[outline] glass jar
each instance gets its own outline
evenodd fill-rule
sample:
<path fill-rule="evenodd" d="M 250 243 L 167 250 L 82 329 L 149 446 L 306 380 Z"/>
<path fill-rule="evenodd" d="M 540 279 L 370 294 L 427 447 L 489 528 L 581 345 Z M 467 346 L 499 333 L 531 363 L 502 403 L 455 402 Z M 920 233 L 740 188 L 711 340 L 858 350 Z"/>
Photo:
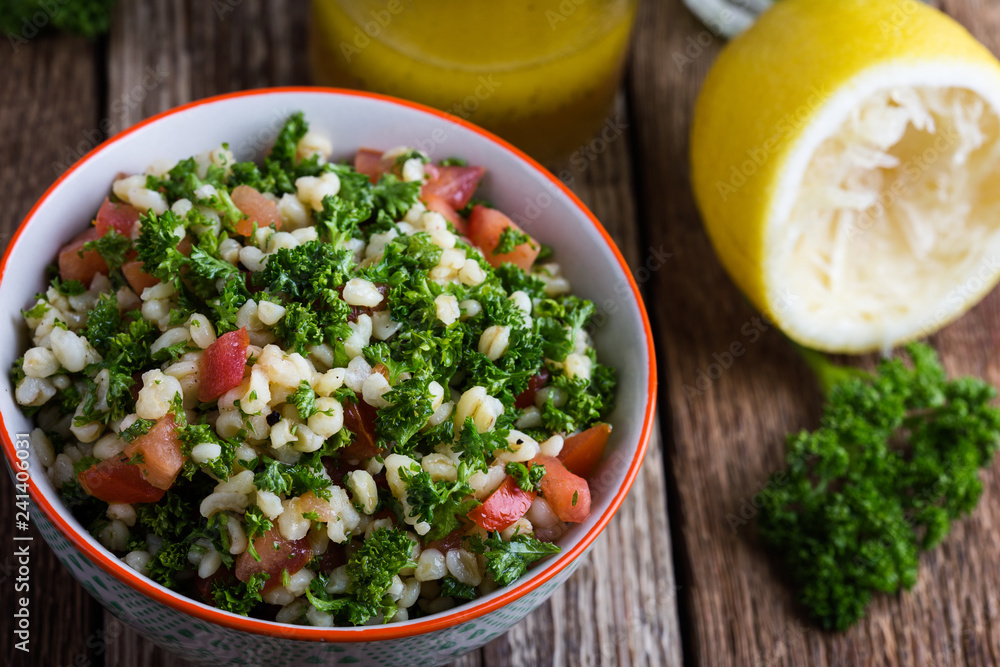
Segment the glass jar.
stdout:
<path fill-rule="evenodd" d="M 482 125 L 542 160 L 567 155 L 600 127 L 609 112 L 618 86 L 638 0 L 313 0 L 310 49 L 314 78 L 317 84 L 375 91 L 430 105 Z"/>

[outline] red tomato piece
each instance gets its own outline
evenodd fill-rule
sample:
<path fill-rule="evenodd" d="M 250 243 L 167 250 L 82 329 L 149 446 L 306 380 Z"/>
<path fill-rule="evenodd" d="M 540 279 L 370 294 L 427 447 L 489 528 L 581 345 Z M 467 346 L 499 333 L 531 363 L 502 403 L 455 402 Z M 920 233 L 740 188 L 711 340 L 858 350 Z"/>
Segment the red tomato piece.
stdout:
<path fill-rule="evenodd" d="M 323 522 L 333 521 L 337 520 L 337 515 L 330 503 L 316 496 L 311 490 L 300 496 L 295 502 L 295 506 L 300 513 L 304 514 L 312 512 L 319 516 L 319 520 Z"/>
<path fill-rule="evenodd" d="M 523 231 L 509 217 L 497 210 L 478 205 L 473 208 L 469 221 L 469 236 L 473 243 L 482 250 L 487 260 L 492 266 L 497 267 L 506 262 L 510 262 L 527 271 L 531 268 L 541 249 L 540 245 L 532 240 L 516 246 L 512 252 L 494 255 L 493 251 L 497 246 L 504 230 L 511 227 L 519 232 Z"/>
<path fill-rule="evenodd" d="M 538 391 L 546 385 L 549 379 L 550 375 L 549 371 L 543 367 L 538 374 L 530 378 L 527 388 L 515 399 L 515 407 L 519 409 L 523 409 L 534 405 L 535 398 Z"/>
<path fill-rule="evenodd" d="M 423 194 L 422 198 L 428 210 L 436 212 L 440 214 L 453 225 L 460 234 L 464 236 L 468 236 L 468 222 L 449 204 L 440 196 L 433 194 Z"/>
<path fill-rule="evenodd" d="M 214 595 L 214 588 L 217 581 L 225 587 L 231 583 L 234 576 L 231 570 L 224 567 L 219 567 L 216 572 L 206 578 L 195 575 L 194 585 L 205 602 L 210 605 L 216 606 Z"/>
<path fill-rule="evenodd" d="M 546 472 L 540 483 L 541 494 L 556 514 L 562 521 L 578 523 L 583 521 L 590 515 L 591 498 L 589 486 L 586 480 L 570 472 L 558 458 L 540 455 L 532 460 L 532 464 L 540 464 L 545 466 Z"/>
<path fill-rule="evenodd" d="M 101 235 L 97 229 L 92 227 L 77 236 L 59 250 L 58 261 L 60 276 L 63 280 L 78 280 L 87 287 L 96 274 L 107 274 L 109 269 L 102 257 L 95 251 L 91 250 L 83 251 L 82 249 L 85 243 L 98 239 Z"/>
<path fill-rule="evenodd" d="M 344 545 L 336 544 L 331 541 L 328 545 L 327 549 L 319 558 L 315 570 L 320 573 L 328 573 L 340 566 L 346 564 L 348 559 Z"/>
<path fill-rule="evenodd" d="M 193 244 L 191 240 L 190 236 L 186 236 L 182 239 L 181 239 L 177 246 L 177 250 L 186 257 L 190 256 L 193 249 Z"/>
<path fill-rule="evenodd" d="M 146 273 L 142 269 L 143 263 L 140 261 L 131 261 L 123 264 L 121 268 L 124 276 L 129 285 L 137 295 L 141 295 L 145 288 L 154 286 L 160 283 L 159 279 Z"/>
<path fill-rule="evenodd" d="M 296 574 L 314 555 L 306 537 L 295 541 L 289 541 L 283 538 L 277 528 L 273 527 L 263 535 L 256 537 L 252 543 L 261 560 L 256 560 L 248 550 L 241 554 L 235 563 L 235 576 L 241 581 L 246 582 L 254 575 L 265 571 L 270 575 L 263 589 L 264 593 L 283 584 L 282 572 L 286 570 L 289 575 Z"/>
<path fill-rule="evenodd" d="M 441 198 L 455 210 L 465 207 L 471 199 L 477 188 L 486 170 L 482 167 L 442 166 L 431 164 L 425 164 L 425 171 L 427 179 L 422 188 L 422 195 L 435 195 Z"/>
<path fill-rule="evenodd" d="M 341 458 L 347 460 L 356 460 L 374 457 L 383 453 L 376 443 L 375 434 L 375 423 L 377 415 L 377 410 L 362 400 L 356 403 L 344 402 L 344 426 L 355 434 L 354 441 L 342 450 Z"/>
<path fill-rule="evenodd" d="M 78 480 L 84 490 L 92 496 L 109 503 L 139 503 L 156 502 L 162 498 L 165 491 L 150 484 L 146 479 L 139 466 L 128 463 L 129 456 L 120 455 L 102 461 L 79 473 Z"/>
<path fill-rule="evenodd" d="M 112 203 L 107 197 L 98 212 L 95 222 L 95 226 L 101 236 L 105 235 L 112 228 L 118 233 L 124 236 L 129 236 L 135 224 L 140 218 L 140 211 L 131 205 L 123 203 Z"/>
<path fill-rule="evenodd" d="M 238 209 L 248 217 L 235 224 L 235 231 L 242 236 L 250 236 L 254 230 L 254 224 L 258 228 L 273 226 L 280 231 L 282 220 L 276 203 L 267 198 L 257 190 L 247 185 L 238 185 L 231 193 L 231 199 Z"/>
<path fill-rule="evenodd" d="M 453 531 L 441 539 L 435 540 L 427 544 L 425 548 L 433 548 L 445 554 L 449 551 L 460 548 L 465 532 L 465 528 L 458 528 Z"/>
<path fill-rule="evenodd" d="M 186 459 L 182 452 L 181 442 L 176 432 L 176 426 L 172 414 L 167 414 L 156 422 L 145 435 L 139 436 L 125 450 L 124 454 L 130 458 L 137 454 L 141 454 L 141 460 L 134 465 L 141 470 L 146 480 L 154 487 L 165 490 L 170 488 L 178 475 Z"/>
<path fill-rule="evenodd" d="M 584 478 L 589 477 L 597 463 L 602 459 L 612 429 L 609 424 L 598 424 L 582 432 L 567 438 L 558 457 L 566 468 L 574 474 Z"/>
<path fill-rule="evenodd" d="M 354 169 L 359 173 L 367 175 L 374 185 L 379 179 L 382 173 L 381 164 L 381 160 L 382 152 L 366 148 L 361 148 L 355 156 Z"/>
<path fill-rule="evenodd" d="M 468 513 L 468 518 L 485 530 L 490 531 L 502 530 L 508 527 L 524 516 L 537 494 L 524 491 L 518 485 L 515 479 L 508 475 L 504 481 L 486 500 L 483 504 L 475 508 Z"/>
<path fill-rule="evenodd" d="M 225 392 L 239 385 L 243 378 L 246 362 L 246 352 L 250 341 L 245 327 L 222 335 L 205 350 L 200 361 L 200 381 L 198 395 L 200 401 L 207 402 L 218 399 Z"/>

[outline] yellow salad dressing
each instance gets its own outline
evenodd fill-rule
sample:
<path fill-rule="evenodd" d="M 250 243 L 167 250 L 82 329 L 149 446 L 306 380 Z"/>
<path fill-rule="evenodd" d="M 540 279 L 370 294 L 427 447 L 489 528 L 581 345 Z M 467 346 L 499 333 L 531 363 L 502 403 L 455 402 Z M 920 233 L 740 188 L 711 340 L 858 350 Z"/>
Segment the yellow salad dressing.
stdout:
<path fill-rule="evenodd" d="M 318 84 L 373 90 L 431 105 L 480 124 L 542 159 L 567 154 L 594 133 L 609 112 L 623 62 L 636 4 L 636 0 L 314 0 L 310 28 L 313 71 Z"/>

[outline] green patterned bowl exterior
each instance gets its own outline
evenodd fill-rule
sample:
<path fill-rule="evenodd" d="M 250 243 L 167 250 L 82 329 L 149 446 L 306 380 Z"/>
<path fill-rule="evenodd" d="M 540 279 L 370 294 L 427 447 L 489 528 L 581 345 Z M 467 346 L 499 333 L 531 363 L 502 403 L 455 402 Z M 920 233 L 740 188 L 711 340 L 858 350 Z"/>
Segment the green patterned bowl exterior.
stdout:
<path fill-rule="evenodd" d="M 157 602 L 123 584 L 85 557 L 33 505 L 32 518 L 43 537 L 75 579 L 109 611 L 155 644 L 184 658 L 196 662 L 257 667 L 300 664 L 307 665 L 351 664 L 426 667 L 448 663 L 503 634 L 538 607 L 565 581 L 581 562 L 579 558 L 550 580 L 521 598 L 497 611 L 441 631 L 399 639 L 358 643 L 332 643 L 255 635 L 202 621 Z"/>

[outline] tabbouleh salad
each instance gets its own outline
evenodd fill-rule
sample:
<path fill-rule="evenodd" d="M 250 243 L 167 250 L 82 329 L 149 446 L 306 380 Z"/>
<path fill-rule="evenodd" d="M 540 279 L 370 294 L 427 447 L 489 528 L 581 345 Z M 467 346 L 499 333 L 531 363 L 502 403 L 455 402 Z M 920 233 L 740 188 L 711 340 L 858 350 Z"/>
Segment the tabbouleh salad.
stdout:
<path fill-rule="evenodd" d="M 472 198 L 485 171 L 453 158 L 434 163 L 416 149 L 359 150 L 352 165 L 327 161 L 333 147 L 297 114 L 289 117 L 264 163 L 237 162 L 226 146 L 115 180 L 92 225 L 60 250 L 48 289 L 23 313 L 33 344 L 11 369 L 18 403 L 35 421 L 32 449 L 75 517 L 127 565 L 162 585 L 231 612 L 283 622 L 324 626 L 384 623 L 440 612 L 516 581 L 533 562 L 560 551 L 553 541 L 591 512 L 587 477 L 602 456 L 611 428 L 602 421 L 613 401 L 615 373 L 598 362 L 586 330 L 594 304 L 569 294 L 570 286 L 545 249 L 489 203 Z"/>

